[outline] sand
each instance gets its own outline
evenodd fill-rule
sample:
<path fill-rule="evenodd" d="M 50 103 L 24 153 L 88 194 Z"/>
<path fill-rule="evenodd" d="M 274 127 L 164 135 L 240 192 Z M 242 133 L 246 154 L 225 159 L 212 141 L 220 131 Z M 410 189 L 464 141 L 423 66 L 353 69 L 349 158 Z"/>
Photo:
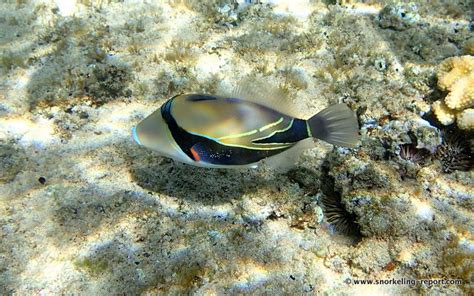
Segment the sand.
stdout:
<path fill-rule="evenodd" d="M 436 86 L 436 68 L 445 58 L 466 54 L 463 47 L 472 34 L 472 6 L 468 2 L 418 1 L 408 4 L 386 1 L 359 4 L 352 1 L 188 1 L 17 1 L 0 5 L 0 295 L 31 295 L 186 294 L 209 295 L 238 294 L 293 295 L 388 295 L 421 293 L 458 295 L 472 291 L 474 264 L 474 173 L 466 146 L 473 133 L 462 132 L 459 138 L 448 137 L 459 130 L 437 124 L 430 114 L 431 103 L 446 96 Z M 282 90 L 301 118 L 307 118 L 333 103 L 345 103 L 357 113 L 361 127 L 361 144 L 355 149 L 340 148 L 318 141 L 301 155 L 293 167 L 287 172 L 263 168 L 254 170 L 211 170 L 180 164 L 135 144 L 130 129 L 175 94 L 191 92 L 217 93 L 250 78 Z M 445 283 L 419 281 L 423 279 L 458 280 Z M 379 282 L 370 284 L 356 282 L 365 279 Z M 333 205 L 337 212 L 327 210 Z"/>

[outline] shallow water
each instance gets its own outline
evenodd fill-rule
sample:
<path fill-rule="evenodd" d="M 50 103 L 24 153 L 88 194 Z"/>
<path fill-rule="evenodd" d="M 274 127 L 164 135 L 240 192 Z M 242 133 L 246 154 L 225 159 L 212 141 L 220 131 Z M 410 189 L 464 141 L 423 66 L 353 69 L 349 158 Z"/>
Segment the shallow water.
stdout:
<path fill-rule="evenodd" d="M 474 245 L 474 183 L 470 149 L 474 140 L 472 130 L 459 129 L 455 123 L 444 127 L 431 112 L 433 102 L 445 99 L 451 90 L 439 85 L 439 64 L 451 57 L 473 55 L 472 8 L 468 2 L 416 1 L 412 4 L 399 4 L 393 1 L 368 1 L 367 5 L 342 1 L 181 1 L 121 1 L 4 1 L 0 5 L 0 295 L 69 294 L 273 294 L 377 294 L 428 293 L 464 294 L 472 288 Z M 281 89 L 301 118 L 307 118 L 333 103 L 345 103 L 358 114 L 362 141 L 355 149 L 340 148 L 318 141 L 298 158 L 297 162 L 287 173 L 266 168 L 243 170 L 203 169 L 175 162 L 133 143 L 131 128 L 175 94 L 195 92 L 215 94 L 232 88 L 249 77 Z M 357 280 L 378 280 L 381 284 L 361 283 Z M 444 283 L 420 280 L 459 280 Z"/>

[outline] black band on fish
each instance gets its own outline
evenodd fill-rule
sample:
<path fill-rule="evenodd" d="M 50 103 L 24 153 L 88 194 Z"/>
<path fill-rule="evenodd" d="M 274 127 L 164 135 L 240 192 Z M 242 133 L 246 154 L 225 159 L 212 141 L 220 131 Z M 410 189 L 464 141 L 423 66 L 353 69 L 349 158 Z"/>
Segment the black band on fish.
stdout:
<path fill-rule="evenodd" d="M 239 147 L 227 146 L 211 140 L 203 138 L 207 140 L 196 144 L 192 147 L 192 152 L 199 156 L 199 160 L 207 163 L 219 165 L 244 165 L 257 162 L 263 159 L 285 151 L 287 148 L 271 150 L 252 150 Z"/>
<path fill-rule="evenodd" d="M 195 144 L 198 139 L 193 135 L 188 133 L 181 128 L 173 117 L 171 113 L 171 107 L 174 97 L 165 103 L 161 108 L 161 113 L 162 117 L 167 124 L 173 138 L 176 142 L 182 151 L 189 157 L 194 160 L 195 159 L 191 151 L 191 147 Z"/>

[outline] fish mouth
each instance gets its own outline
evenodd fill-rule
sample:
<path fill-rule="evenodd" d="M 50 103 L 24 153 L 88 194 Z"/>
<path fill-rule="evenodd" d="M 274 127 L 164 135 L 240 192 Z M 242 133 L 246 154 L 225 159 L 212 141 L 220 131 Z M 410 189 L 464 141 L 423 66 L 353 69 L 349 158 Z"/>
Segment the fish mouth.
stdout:
<path fill-rule="evenodd" d="M 142 145 L 142 144 L 139 139 L 137 133 L 136 126 L 132 128 L 132 135 L 134 140 L 137 144 Z"/>

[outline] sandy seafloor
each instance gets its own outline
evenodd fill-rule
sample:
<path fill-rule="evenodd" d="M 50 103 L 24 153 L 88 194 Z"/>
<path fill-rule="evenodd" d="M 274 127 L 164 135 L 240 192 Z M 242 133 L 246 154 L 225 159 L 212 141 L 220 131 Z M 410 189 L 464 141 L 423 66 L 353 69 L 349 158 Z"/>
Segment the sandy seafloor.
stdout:
<path fill-rule="evenodd" d="M 0 1 L 0 295 L 126 295 L 185 294 L 210 295 L 236 294 L 303 295 L 471 294 L 474 266 L 474 184 L 472 167 L 444 171 L 447 160 L 434 153 L 443 140 L 444 129 L 428 120 L 432 102 L 446 95 L 436 88 L 436 66 L 445 58 L 464 54 L 465 43 L 472 37 L 472 1 L 415 1 L 407 5 L 388 1 L 359 4 L 354 1 L 268 1 L 247 4 L 241 1 Z M 355 149 L 336 148 L 320 141 L 303 153 L 291 171 L 255 170 L 209 170 L 176 163 L 133 143 L 130 129 L 174 94 L 188 92 L 214 93 L 231 88 L 249 77 L 282 89 L 303 119 L 331 104 L 344 102 L 357 111 L 361 127 L 361 144 Z M 356 279 L 461 279 L 463 284 L 431 285 L 419 284 L 356 285 Z M 332 200 L 351 223 L 351 233 L 337 231 L 323 210 L 325 200 Z M 401 146 L 429 150 L 429 158 L 400 157 Z M 461 132 L 465 140 L 473 135 Z"/>

